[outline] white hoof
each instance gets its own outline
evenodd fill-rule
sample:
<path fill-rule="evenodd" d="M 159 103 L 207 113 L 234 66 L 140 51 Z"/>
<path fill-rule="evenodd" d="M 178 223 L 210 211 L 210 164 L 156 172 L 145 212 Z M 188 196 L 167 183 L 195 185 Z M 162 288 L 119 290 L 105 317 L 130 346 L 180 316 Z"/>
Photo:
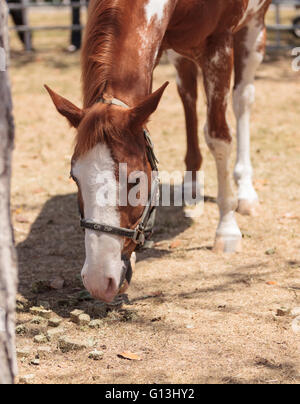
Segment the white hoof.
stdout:
<path fill-rule="evenodd" d="M 250 201 L 245 199 L 240 199 L 238 205 L 238 207 L 237 212 L 242 215 L 246 216 L 250 216 L 255 217 L 259 216 L 261 209 L 261 207 L 259 201 L 257 200 Z"/>
<path fill-rule="evenodd" d="M 215 242 L 213 249 L 213 252 L 218 253 L 237 253 L 242 251 L 242 237 L 232 236 L 217 236 Z"/>

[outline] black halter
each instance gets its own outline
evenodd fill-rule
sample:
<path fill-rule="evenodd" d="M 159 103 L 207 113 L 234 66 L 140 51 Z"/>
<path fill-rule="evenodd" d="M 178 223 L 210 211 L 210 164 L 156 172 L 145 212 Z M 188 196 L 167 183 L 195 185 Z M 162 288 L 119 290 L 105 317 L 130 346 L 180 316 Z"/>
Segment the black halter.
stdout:
<path fill-rule="evenodd" d="M 151 185 L 151 192 L 144 210 L 143 214 L 140 219 L 138 224 L 134 229 L 130 229 L 118 227 L 97 223 L 91 220 L 82 217 L 80 223 L 82 228 L 99 232 L 127 238 L 132 240 L 139 247 L 143 247 L 145 243 L 152 235 L 155 222 L 157 200 L 159 197 L 159 186 L 160 182 L 158 174 L 158 167 L 157 165 L 159 162 L 154 152 L 154 147 L 149 132 L 144 128 L 144 135 L 146 143 L 147 156 L 153 172 L 157 173 Z M 102 98 L 97 101 L 107 104 L 121 106 L 129 109 L 129 106 L 119 100 L 114 98 L 111 100 L 105 100 Z"/>

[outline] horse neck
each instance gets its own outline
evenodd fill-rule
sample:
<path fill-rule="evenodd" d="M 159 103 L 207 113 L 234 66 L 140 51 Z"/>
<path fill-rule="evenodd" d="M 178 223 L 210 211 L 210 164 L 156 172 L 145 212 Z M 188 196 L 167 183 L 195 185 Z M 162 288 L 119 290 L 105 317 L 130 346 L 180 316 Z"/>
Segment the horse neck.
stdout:
<path fill-rule="evenodd" d="M 132 7 L 127 7 L 122 14 L 122 20 L 120 26 L 120 32 L 114 47 L 113 63 L 111 67 L 110 78 L 107 83 L 104 96 L 117 98 L 133 107 L 152 91 L 152 80 L 153 72 L 159 53 L 162 42 L 173 11 L 177 1 L 167 0 L 144 0 L 140 1 L 132 2 Z"/>

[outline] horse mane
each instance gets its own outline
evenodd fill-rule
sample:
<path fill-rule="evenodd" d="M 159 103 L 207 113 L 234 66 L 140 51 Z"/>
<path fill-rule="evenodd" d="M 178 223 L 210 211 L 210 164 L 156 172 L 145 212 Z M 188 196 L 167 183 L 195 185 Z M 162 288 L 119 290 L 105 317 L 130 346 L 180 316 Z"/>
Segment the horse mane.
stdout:
<path fill-rule="evenodd" d="M 83 100 L 84 108 L 90 108 L 103 93 L 105 89 L 106 83 L 109 79 L 113 60 L 112 61 L 114 38 L 119 35 L 120 15 L 121 10 L 116 0 L 91 0 L 88 13 L 88 18 L 82 50 L 82 71 L 83 93 Z"/>

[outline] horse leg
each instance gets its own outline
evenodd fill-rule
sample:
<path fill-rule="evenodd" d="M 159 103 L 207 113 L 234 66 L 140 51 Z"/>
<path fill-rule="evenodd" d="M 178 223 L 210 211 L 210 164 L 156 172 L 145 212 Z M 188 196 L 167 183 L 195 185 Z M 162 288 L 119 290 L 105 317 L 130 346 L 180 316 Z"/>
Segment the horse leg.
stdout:
<path fill-rule="evenodd" d="M 234 173 L 234 177 L 238 187 L 238 200 L 239 198 L 238 212 L 245 215 L 257 215 L 259 208 L 259 200 L 252 181 L 253 172 L 250 155 L 250 119 L 251 107 L 255 100 L 255 85 L 254 87 L 255 74 L 263 59 L 265 47 L 265 30 L 264 21 L 258 21 L 256 17 L 244 28 L 235 35 L 234 42 L 235 66 L 235 81 L 233 101 L 235 114 L 237 121 L 237 159 Z"/>
<path fill-rule="evenodd" d="M 202 62 L 205 90 L 207 95 L 208 113 L 207 123 L 205 129 L 205 134 L 207 143 L 216 161 L 218 180 L 218 198 L 217 200 L 220 212 L 220 218 L 219 225 L 217 230 L 214 251 L 219 252 L 235 252 L 241 250 L 241 242 L 242 236 L 235 217 L 235 213 L 237 206 L 237 201 L 232 189 L 229 163 L 232 146 L 232 138 L 226 116 L 230 91 L 231 76 L 233 69 L 233 40 L 231 34 L 224 34 L 212 37 L 208 41 Z"/>
<path fill-rule="evenodd" d="M 202 165 L 203 158 L 200 150 L 198 134 L 197 100 L 198 96 L 197 82 L 198 76 L 198 66 L 193 62 L 171 50 L 168 53 L 169 60 L 175 66 L 177 73 L 177 84 L 178 92 L 182 101 L 184 109 L 186 123 L 187 145 L 187 150 L 185 160 L 187 174 L 184 182 L 185 190 L 194 196 L 201 194 L 200 189 L 200 185 L 197 181 L 197 174 Z"/>

